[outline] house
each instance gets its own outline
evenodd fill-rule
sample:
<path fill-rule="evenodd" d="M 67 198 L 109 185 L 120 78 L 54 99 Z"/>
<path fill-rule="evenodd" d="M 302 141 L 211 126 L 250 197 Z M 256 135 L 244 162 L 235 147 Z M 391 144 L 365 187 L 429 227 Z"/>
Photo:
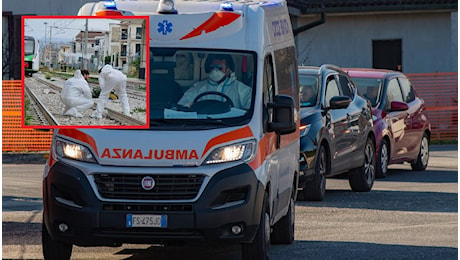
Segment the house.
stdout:
<path fill-rule="evenodd" d="M 122 20 L 119 24 L 110 24 L 109 27 L 108 40 L 109 44 L 108 45 L 110 57 L 110 62 L 113 67 L 117 67 L 121 69 L 126 73 L 130 73 L 129 67 L 136 66 L 132 64 L 139 63 L 139 78 L 145 78 L 146 56 L 147 55 L 146 51 L 147 41 L 145 20 L 135 19 Z"/>
<path fill-rule="evenodd" d="M 345 67 L 367 67 L 396 69 L 408 73 L 454 72 L 458 70 L 457 60 L 458 50 L 458 2 L 453 0 L 287 0 L 293 26 L 295 30 L 299 64 L 316 65 L 331 63 Z M 13 35 L 21 35 L 21 15 L 76 15 L 81 5 L 95 0 L 72 1 L 48 0 L 36 0 L 20 5 L 13 1 L 2 1 L 3 43 L 3 79 L 20 78 L 21 57 L 15 53 L 20 53 L 20 38 Z M 131 39 L 129 44 L 127 37 L 123 44 L 116 45 L 120 54 L 114 61 L 121 66 L 130 62 L 128 56 L 121 56 L 121 53 L 136 53 L 137 39 Z M 136 26 L 125 26 L 125 35 L 132 33 L 137 34 Z M 142 53 L 140 69 L 145 71 L 146 65 L 145 53 Z"/>
<path fill-rule="evenodd" d="M 87 64 L 87 68 L 91 71 L 97 70 L 98 66 L 99 68 L 103 62 L 104 52 L 104 45 L 106 32 L 100 31 L 87 31 L 87 39 L 85 36 L 85 31 L 81 31 L 75 36 L 74 47 L 74 51 L 72 51 L 82 58 L 79 61 Z"/>
<path fill-rule="evenodd" d="M 458 68 L 457 64 L 458 42 L 458 2 L 450 0 L 296 0 L 288 0 L 288 5 L 296 38 L 298 60 L 300 64 L 309 65 L 318 65 L 329 63 L 344 67 L 360 67 L 393 69 L 408 73 L 457 72 Z"/>

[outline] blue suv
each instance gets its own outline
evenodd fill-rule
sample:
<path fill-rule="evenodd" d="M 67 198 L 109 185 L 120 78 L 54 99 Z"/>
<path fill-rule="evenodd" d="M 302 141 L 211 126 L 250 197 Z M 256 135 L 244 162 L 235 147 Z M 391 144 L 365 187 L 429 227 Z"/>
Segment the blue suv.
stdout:
<path fill-rule="evenodd" d="M 301 104 L 300 115 L 301 120 L 300 131 L 300 165 L 301 173 L 299 186 L 303 191 L 303 198 L 307 200 L 320 201 L 324 198 L 326 187 L 326 177 L 331 177 L 344 173 L 348 173 L 349 183 L 353 191 L 360 192 L 367 192 L 372 189 L 375 177 L 375 142 L 371 106 L 370 102 L 361 96 L 349 76 L 337 66 L 331 65 L 324 65 L 320 67 L 299 67 L 300 100 Z"/>

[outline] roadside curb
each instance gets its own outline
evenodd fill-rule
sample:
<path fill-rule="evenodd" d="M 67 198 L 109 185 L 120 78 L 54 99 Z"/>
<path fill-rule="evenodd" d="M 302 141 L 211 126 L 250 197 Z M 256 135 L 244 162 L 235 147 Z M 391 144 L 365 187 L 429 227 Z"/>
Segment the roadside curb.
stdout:
<path fill-rule="evenodd" d="M 49 155 L 48 151 L 47 153 L 2 153 L 2 163 L 5 164 L 44 164 L 49 156 Z"/>

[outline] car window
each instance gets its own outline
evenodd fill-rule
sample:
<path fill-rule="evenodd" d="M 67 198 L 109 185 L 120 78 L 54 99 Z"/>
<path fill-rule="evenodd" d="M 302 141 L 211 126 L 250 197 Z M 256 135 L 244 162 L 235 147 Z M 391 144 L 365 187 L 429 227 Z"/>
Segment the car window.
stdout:
<path fill-rule="evenodd" d="M 340 87 L 344 96 L 347 96 L 353 99 L 353 86 L 351 82 L 349 80 L 345 75 L 339 75 Z"/>
<path fill-rule="evenodd" d="M 409 103 L 415 100 L 415 92 L 408 79 L 403 77 L 399 77 L 401 78 L 398 78 L 402 89 L 403 97 L 404 102 Z"/>
<path fill-rule="evenodd" d="M 396 78 L 389 80 L 387 91 L 387 101 L 385 105 L 385 109 L 390 109 L 391 107 L 391 102 L 394 101 L 404 102 L 400 87 L 399 88 L 399 84 Z"/>
<path fill-rule="evenodd" d="M 268 105 L 270 103 L 273 101 L 275 95 L 274 82 L 274 74 L 272 56 L 270 55 L 265 58 L 264 66 L 263 85 L 263 103 L 264 107 L 263 112 L 263 122 L 265 127 L 264 131 L 265 131 L 269 120 L 272 120 L 273 114 L 269 112 Z"/>
<path fill-rule="evenodd" d="M 319 87 L 318 86 L 319 84 L 317 75 L 299 75 L 299 89 L 300 103 L 302 107 L 305 107 L 312 106 L 316 105 L 317 101 Z"/>
<path fill-rule="evenodd" d="M 330 106 L 330 99 L 335 96 L 339 96 L 340 94 L 339 90 L 338 85 L 334 76 L 329 76 L 326 81 L 325 103 L 325 106 L 328 107 Z"/>
<path fill-rule="evenodd" d="M 375 78 L 363 78 L 353 77 L 353 80 L 359 91 L 362 95 L 364 97 L 370 101 L 373 107 L 376 107 L 379 103 L 381 99 L 381 95 L 383 82 L 381 79 Z"/>

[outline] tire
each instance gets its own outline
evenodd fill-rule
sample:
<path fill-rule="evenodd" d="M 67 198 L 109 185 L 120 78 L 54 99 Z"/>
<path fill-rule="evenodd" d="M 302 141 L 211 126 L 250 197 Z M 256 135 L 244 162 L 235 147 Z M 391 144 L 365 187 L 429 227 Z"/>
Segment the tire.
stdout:
<path fill-rule="evenodd" d="M 374 145 L 371 139 L 367 138 L 366 144 L 364 148 L 364 158 L 363 165 L 357 168 L 352 170 L 349 176 L 349 182 L 351 189 L 355 192 L 367 192 L 372 189 L 375 178 L 375 150 Z"/>
<path fill-rule="evenodd" d="M 382 140 L 379 151 L 377 157 L 376 174 L 375 172 L 376 178 L 384 178 L 387 176 L 389 160 L 390 158 L 390 151 L 388 142 L 386 139 L 382 139 Z"/>
<path fill-rule="evenodd" d="M 271 240 L 273 244 L 291 244 L 294 242 L 295 210 L 295 202 L 293 197 L 290 198 L 289 208 L 287 214 L 279 220 L 280 221 L 274 225 L 271 236 Z"/>
<path fill-rule="evenodd" d="M 264 197 L 259 226 L 256 235 L 254 239 L 251 243 L 241 243 L 242 255 L 243 260 L 264 260 L 269 259 L 270 237 L 270 214 L 268 198 L 268 194 L 265 193 Z"/>
<path fill-rule="evenodd" d="M 72 251 L 72 244 L 68 244 L 60 241 L 54 240 L 52 238 L 48 232 L 43 220 L 42 225 L 42 243 L 43 255 L 45 260 L 63 260 L 70 259 Z"/>
<path fill-rule="evenodd" d="M 421 141 L 419 153 L 417 157 L 417 159 L 415 163 L 411 163 L 411 166 L 412 170 L 419 171 L 424 171 L 426 168 L 428 164 L 429 158 L 429 141 L 428 137 L 426 133 L 424 133 L 422 138 Z"/>
<path fill-rule="evenodd" d="M 314 176 L 312 182 L 305 182 L 303 190 L 304 199 L 308 201 L 322 201 L 324 198 L 326 190 L 326 177 L 328 166 L 326 151 L 325 147 L 322 144 L 319 148 L 318 155 L 316 159 Z"/>

